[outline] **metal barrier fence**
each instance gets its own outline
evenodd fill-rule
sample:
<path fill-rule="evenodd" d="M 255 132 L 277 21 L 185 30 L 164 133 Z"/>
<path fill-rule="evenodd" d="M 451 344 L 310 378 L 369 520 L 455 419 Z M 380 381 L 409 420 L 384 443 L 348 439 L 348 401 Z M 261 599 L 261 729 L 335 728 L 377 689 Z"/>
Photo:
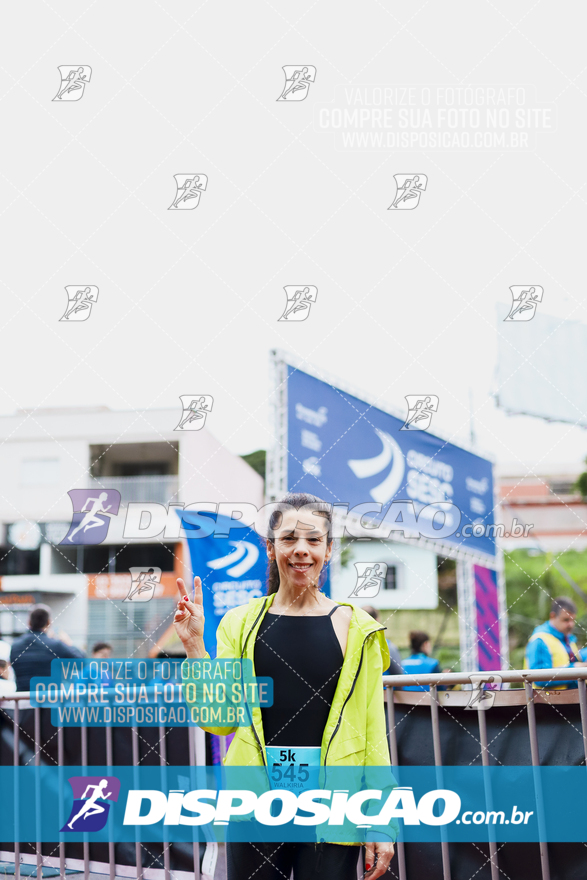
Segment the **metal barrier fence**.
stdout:
<path fill-rule="evenodd" d="M 494 691 L 494 706 L 526 705 L 527 721 L 531 763 L 535 767 L 540 766 L 535 705 L 541 703 L 550 705 L 579 704 L 584 758 L 587 764 L 587 694 L 585 682 L 587 667 L 543 670 L 504 670 L 483 673 L 482 677 L 488 681 L 497 676 L 504 684 L 523 683 L 523 688 Z M 439 709 L 444 706 L 465 706 L 471 701 L 472 691 L 438 690 L 439 686 L 471 685 L 471 676 L 466 673 L 443 673 L 422 675 L 383 676 L 389 725 L 391 766 L 400 766 L 395 711 L 396 703 L 429 706 L 435 767 L 442 768 L 443 764 L 440 738 Z M 482 765 L 490 766 L 490 755 L 488 747 L 486 709 L 479 705 L 477 716 Z M 542 880 L 550 880 L 550 866 L 547 842 L 539 842 Z M 496 842 L 489 841 L 489 861 L 492 880 L 499 880 L 500 875 Z M 450 850 L 448 842 L 444 839 L 441 844 L 443 880 L 451 880 Z M 398 880 L 408 880 L 404 843 L 397 841 Z M 577 680 L 577 689 L 556 690 L 554 683 L 558 680 Z M 429 687 L 429 691 L 402 691 L 397 688 L 416 685 Z M 548 688 L 535 688 L 533 682 L 552 682 Z"/>
<path fill-rule="evenodd" d="M 13 851 L 0 851 L 0 860 L 15 862 L 15 880 L 21 880 L 20 864 L 36 865 L 38 878 L 42 877 L 42 866 L 57 868 L 64 878 L 66 869 L 83 872 L 85 880 L 93 873 L 103 874 L 112 880 L 116 877 L 130 877 L 145 880 L 201 880 L 214 875 L 218 846 L 213 843 L 208 844 L 201 874 L 200 869 L 201 856 L 200 845 L 196 840 L 192 846 L 192 863 L 188 870 L 171 869 L 170 845 L 163 845 L 163 869 L 143 865 L 143 843 L 134 844 L 134 865 L 116 863 L 114 842 L 108 843 L 108 861 L 90 860 L 90 844 L 84 841 L 82 859 L 66 857 L 65 842 L 59 842 L 56 847 L 58 855 L 43 855 L 41 841 L 34 844 L 34 855 L 21 852 L 21 842 L 15 842 Z M 494 706 L 526 706 L 530 764 L 540 766 L 535 705 L 541 703 L 550 705 L 579 704 L 583 755 L 587 764 L 587 667 L 545 670 L 505 670 L 483 673 L 484 680 L 496 675 L 504 684 L 523 683 L 523 688 L 494 691 Z M 430 731 L 435 765 L 441 778 L 443 763 L 438 712 L 444 707 L 463 707 L 471 701 L 471 690 L 438 690 L 441 686 L 471 685 L 471 676 L 465 672 L 420 675 L 383 676 L 389 732 L 389 746 L 392 766 L 400 766 L 395 708 L 402 705 L 428 707 L 430 714 Z M 12 716 L 12 761 L 14 766 L 21 765 L 21 714 L 26 709 L 33 713 L 34 727 L 32 738 L 34 751 L 28 762 L 33 760 L 35 766 L 41 766 L 41 752 L 45 750 L 41 735 L 41 713 L 49 710 L 38 708 L 29 709 L 29 692 L 0 696 L 0 713 L 5 719 Z M 188 760 L 191 767 L 206 765 L 205 733 L 199 728 L 188 728 Z M 483 767 L 490 764 L 487 731 L 487 709 L 477 707 L 478 737 Z M 403 880 L 415 880 L 407 874 L 405 844 L 398 840 L 390 875 Z M 168 763 L 168 728 L 160 727 L 158 731 L 158 759 L 163 772 Z M 577 690 L 535 689 L 533 682 L 552 682 L 577 679 Z M 441 847 L 443 880 L 451 880 L 450 850 L 448 841 L 442 840 Z M 489 861 L 492 880 L 500 878 L 496 841 L 489 841 Z M 88 748 L 88 727 L 81 727 L 79 731 L 81 750 L 81 766 L 90 766 Z M 539 843 L 542 880 L 550 880 L 548 844 Z M 104 729 L 106 766 L 113 767 L 113 728 Z M 56 765 L 64 768 L 64 728 L 58 727 L 55 734 L 57 741 Z M 139 766 L 139 727 L 131 729 L 133 766 Z M 429 687 L 428 691 L 405 691 L 400 688 L 413 685 Z M 226 753 L 225 738 L 221 738 L 221 757 Z M 360 858 L 356 876 L 362 877 L 362 862 Z"/>
<path fill-rule="evenodd" d="M 163 868 L 144 867 L 143 852 L 146 846 L 137 841 L 134 846 L 134 865 L 116 863 L 114 842 L 108 842 L 108 861 L 90 860 L 90 842 L 84 841 L 82 859 L 66 857 L 66 844 L 60 841 L 55 848 L 59 855 L 43 855 L 41 841 L 33 841 L 35 854 L 22 853 L 21 841 L 14 843 L 14 850 L 0 850 L 0 860 L 15 863 L 14 878 L 21 879 L 21 865 L 37 865 L 37 878 L 42 878 L 42 867 L 58 868 L 61 878 L 66 876 L 65 870 L 83 872 L 84 880 L 88 880 L 90 873 L 103 874 L 112 880 L 116 877 L 127 877 L 145 880 L 203 880 L 214 876 L 218 847 L 215 843 L 208 844 L 202 861 L 199 842 L 192 843 L 192 856 L 188 870 L 171 870 L 170 845 L 164 845 L 162 854 Z M 44 763 L 49 756 L 41 735 L 41 712 L 49 713 L 50 709 L 30 708 L 30 692 L 18 692 L 0 697 L 0 712 L 5 718 L 12 714 L 13 741 L 12 746 L 13 766 L 21 766 L 22 712 L 33 713 L 34 724 L 32 740 L 33 754 L 26 763 L 34 762 L 34 766 L 41 766 L 41 752 L 44 752 Z M 191 767 L 206 765 L 205 732 L 197 727 L 184 728 L 188 741 L 188 762 Z M 158 760 L 163 772 L 168 763 L 168 743 L 169 727 L 150 728 L 157 733 Z M 115 769 L 113 743 L 115 727 L 103 727 L 103 731 L 106 758 L 105 766 Z M 84 726 L 79 728 L 82 767 L 89 766 L 88 736 L 90 728 Z M 132 765 L 138 767 L 140 760 L 140 734 L 138 726 L 130 728 L 132 747 Z M 57 727 L 55 732 L 57 743 L 56 765 L 66 767 L 64 759 L 64 727 Z M 15 815 L 18 809 L 18 786 L 15 792 Z M 76 732 L 76 728 L 65 728 Z M 201 861 L 204 869 L 200 872 Z"/>

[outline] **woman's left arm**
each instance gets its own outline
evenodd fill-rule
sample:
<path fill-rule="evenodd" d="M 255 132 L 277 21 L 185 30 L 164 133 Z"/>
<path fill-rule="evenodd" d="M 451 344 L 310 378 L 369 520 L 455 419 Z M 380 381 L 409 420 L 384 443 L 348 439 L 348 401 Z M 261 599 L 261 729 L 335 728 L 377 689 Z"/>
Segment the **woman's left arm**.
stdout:
<path fill-rule="evenodd" d="M 384 766 L 390 764 L 390 759 L 385 717 L 385 711 L 384 690 L 382 681 L 383 667 L 383 660 L 379 643 L 376 634 L 366 650 L 366 703 L 365 707 L 366 721 L 365 765 Z"/>
<path fill-rule="evenodd" d="M 390 759 L 385 716 L 384 690 L 382 681 L 383 667 L 383 660 L 379 643 L 376 635 L 367 654 L 367 673 L 366 730 L 365 765 L 381 767 L 390 765 Z M 390 840 L 386 842 L 369 842 L 365 844 L 365 880 L 375 880 L 385 874 L 394 854 L 394 844 Z M 399 827 L 396 819 L 390 823 L 389 837 L 396 840 Z M 386 786 L 383 791 L 383 803 L 390 792 L 392 786 Z"/>

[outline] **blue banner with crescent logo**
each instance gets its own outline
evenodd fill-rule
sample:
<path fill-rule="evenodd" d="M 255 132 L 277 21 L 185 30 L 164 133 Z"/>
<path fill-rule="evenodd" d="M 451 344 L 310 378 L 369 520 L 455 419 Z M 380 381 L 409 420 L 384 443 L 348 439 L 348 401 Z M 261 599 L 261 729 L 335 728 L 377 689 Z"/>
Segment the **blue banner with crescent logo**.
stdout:
<path fill-rule="evenodd" d="M 415 515 L 442 521 L 444 514 L 435 515 L 435 505 L 449 501 L 456 507 L 445 515 L 452 518 L 454 527 L 451 535 L 445 527 L 442 542 L 495 557 L 496 547 L 493 528 L 494 512 L 492 465 L 490 461 L 435 436 L 427 430 L 405 430 L 403 421 L 288 364 L 288 444 L 287 485 L 289 491 L 309 492 L 329 502 L 349 505 L 349 509 L 365 502 L 373 503 L 374 513 L 364 513 L 369 519 L 382 520 L 392 501 L 413 501 Z M 420 532 L 430 538 L 430 521 L 427 530 Z"/>
<path fill-rule="evenodd" d="M 265 540 L 252 527 L 243 526 L 240 522 L 221 515 L 202 511 L 178 511 L 187 537 L 193 574 L 200 577 L 202 582 L 204 613 L 206 621 L 204 638 L 206 649 L 212 658 L 216 656 L 216 631 L 220 620 L 227 611 L 234 607 L 245 604 L 251 599 L 266 596 L 268 561 Z M 327 567 L 320 582 L 323 592 L 328 596 L 330 583 Z"/>

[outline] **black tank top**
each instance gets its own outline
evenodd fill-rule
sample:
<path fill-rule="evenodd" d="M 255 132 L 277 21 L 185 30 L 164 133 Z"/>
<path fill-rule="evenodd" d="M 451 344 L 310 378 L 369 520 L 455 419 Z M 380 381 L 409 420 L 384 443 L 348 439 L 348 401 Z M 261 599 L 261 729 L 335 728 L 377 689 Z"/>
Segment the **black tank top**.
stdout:
<path fill-rule="evenodd" d="M 254 653 L 255 672 L 257 676 L 269 676 L 273 678 L 273 706 L 261 709 L 266 746 L 320 746 L 325 726 L 343 664 L 343 654 L 330 617 L 338 609 L 338 604 L 328 615 L 306 616 L 266 614 L 256 637 Z"/>

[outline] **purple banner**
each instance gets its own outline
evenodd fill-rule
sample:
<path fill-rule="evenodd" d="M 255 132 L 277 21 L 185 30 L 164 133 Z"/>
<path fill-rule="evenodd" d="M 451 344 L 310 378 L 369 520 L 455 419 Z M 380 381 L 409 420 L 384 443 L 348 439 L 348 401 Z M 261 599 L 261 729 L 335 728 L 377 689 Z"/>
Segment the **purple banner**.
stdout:
<path fill-rule="evenodd" d="M 500 623 L 498 605 L 498 596 L 497 575 L 496 571 L 477 565 L 473 565 L 474 575 L 477 623 L 479 671 L 496 670 L 501 668 L 500 639 Z"/>

